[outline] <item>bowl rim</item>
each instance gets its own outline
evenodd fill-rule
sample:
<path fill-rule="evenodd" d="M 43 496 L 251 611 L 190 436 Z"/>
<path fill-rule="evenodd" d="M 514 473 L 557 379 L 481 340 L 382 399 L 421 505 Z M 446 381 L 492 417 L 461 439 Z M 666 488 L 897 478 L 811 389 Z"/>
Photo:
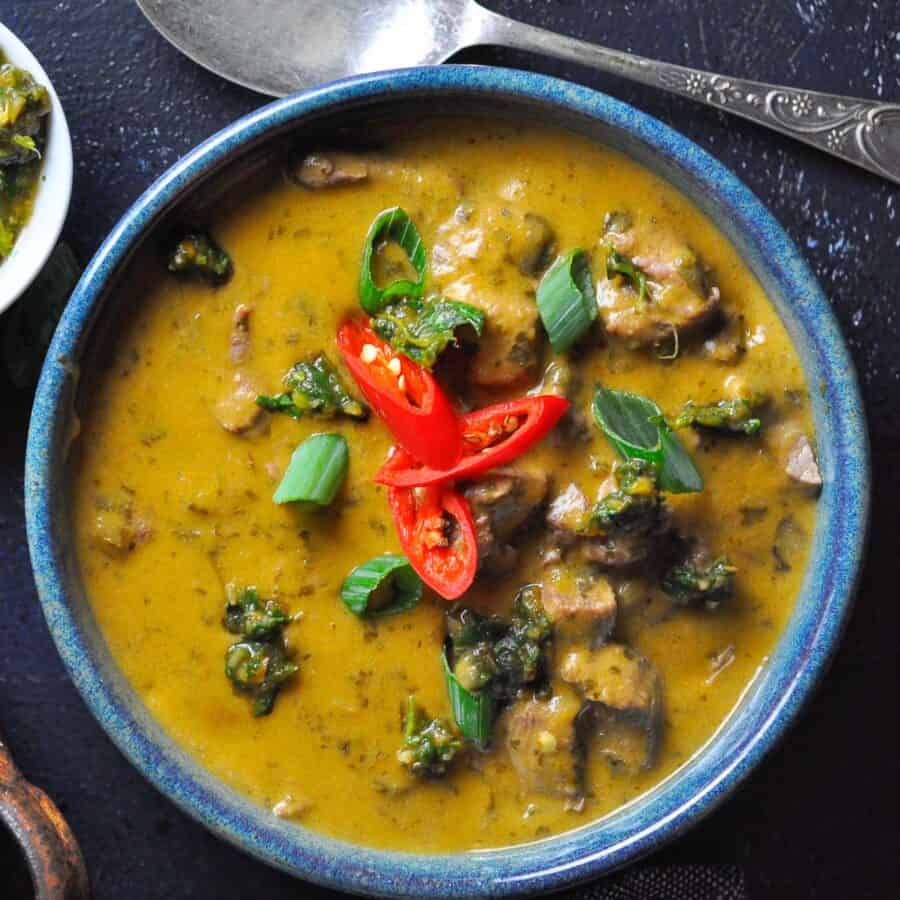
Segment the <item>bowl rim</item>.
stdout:
<path fill-rule="evenodd" d="M 821 289 L 793 242 L 749 189 L 724 166 L 684 136 L 643 112 L 591 89 L 538 74 L 490 67 L 442 66 L 386 72 L 347 79 L 270 103 L 209 138 L 162 175 L 131 207 L 100 248 L 73 293 L 54 336 L 37 389 L 28 437 L 25 480 L 26 519 L 30 552 L 39 595 L 52 636 L 74 682 L 98 722 L 145 777 L 184 810 L 220 836 L 281 869 L 332 888 L 379 896 L 480 897 L 557 889 L 616 869 L 661 846 L 711 811 L 736 788 L 789 727 L 829 663 L 850 610 L 864 552 L 869 512 L 869 452 L 862 403 L 852 361 Z M 365 104 L 456 95 L 551 109 L 621 132 L 701 190 L 690 199 L 713 203 L 755 255 L 754 273 L 776 285 L 778 314 L 793 321 L 808 383 L 821 389 L 811 391 L 824 481 L 812 553 L 800 597 L 772 655 L 734 710 L 704 747 L 659 785 L 625 807 L 578 829 L 525 845 L 452 854 L 414 854 L 360 847 L 280 820 L 216 780 L 176 747 L 104 673 L 66 589 L 66 532 L 55 513 L 64 495 L 63 453 L 70 436 L 71 401 L 78 362 L 109 280 L 121 270 L 154 223 L 189 191 L 228 162 L 316 114 L 335 114 Z"/>
<path fill-rule="evenodd" d="M 34 208 L 31 215 L 19 235 L 11 253 L 0 266 L 0 314 L 12 305 L 30 285 L 42 268 L 56 245 L 68 213 L 73 185 L 73 152 L 68 124 L 58 95 L 47 73 L 25 44 L 7 27 L 0 21 L 0 47 L 10 62 L 30 72 L 38 83 L 46 86 L 51 102 L 48 130 L 48 138 Z"/>

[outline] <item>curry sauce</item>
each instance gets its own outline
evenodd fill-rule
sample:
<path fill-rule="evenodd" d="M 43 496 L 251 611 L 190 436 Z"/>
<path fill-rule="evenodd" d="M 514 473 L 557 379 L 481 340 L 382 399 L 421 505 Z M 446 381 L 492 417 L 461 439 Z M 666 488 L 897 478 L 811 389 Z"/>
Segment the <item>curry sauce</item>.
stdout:
<path fill-rule="evenodd" d="M 148 249 L 119 287 L 130 313 L 108 363 L 79 398 L 83 428 L 72 454 L 73 513 L 80 566 L 95 617 L 118 665 L 162 727 L 215 775 L 258 802 L 315 830 L 369 846 L 424 852 L 504 846 L 582 826 L 638 796 L 679 767 L 710 738 L 773 649 L 799 591 L 815 516 L 815 492 L 786 473 L 798 436 L 814 449 L 807 385 L 796 353 L 770 302 L 733 247 L 685 197 L 629 159 L 568 133 L 475 120 L 430 122 L 373 154 L 362 177 L 310 190 L 277 167 L 210 217 L 212 232 L 234 261 L 233 277 L 221 286 L 177 277 Z M 635 764 L 629 738 L 608 727 L 606 744 L 582 749 L 579 796 L 522 772 L 519 707 L 544 701 L 527 693 L 500 712 L 489 750 L 465 749 L 441 778 L 418 779 L 398 762 L 407 697 L 448 722 L 451 716 L 440 660 L 448 603 L 427 589 L 417 607 L 392 617 L 360 620 L 340 603 L 341 584 L 353 568 L 377 554 L 402 552 L 383 487 L 372 482 L 393 441 L 381 421 L 255 413 L 247 429 L 222 427 L 221 404 L 279 391 L 284 373 L 299 360 L 323 352 L 336 364 L 335 333 L 347 315 L 358 312 L 359 261 L 367 228 L 380 211 L 397 205 L 408 211 L 429 251 L 429 290 L 484 311 L 484 335 L 434 369 L 449 391 L 474 407 L 534 391 L 553 356 L 534 301 L 541 271 L 557 253 L 580 246 L 593 264 L 601 320 L 564 359 L 575 374 L 566 387 L 573 413 L 517 462 L 515 478 L 541 478 L 541 494 L 502 544 L 479 550 L 498 570 L 481 572 L 462 600 L 479 612 L 508 616 L 520 587 L 543 583 L 548 614 L 550 578 L 557 593 L 582 589 L 566 582 L 576 543 L 557 544 L 545 517 L 569 487 L 591 499 L 620 471 L 613 448 L 591 418 L 596 383 L 652 398 L 671 421 L 685 406 L 741 396 L 766 396 L 758 434 L 725 434 L 689 426 L 677 432 L 704 479 L 703 491 L 665 495 L 665 528 L 702 542 L 734 567 L 734 595 L 719 604 L 679 605 L 661 588 L 651 556 L 632 566 L 598 555 L 578 563 L 599 579 L 615 625 L 588 641 L 568 635 L 558 619 L 548 645 L 549 688 L 560 708 L 593 704 L 609 713 L 612 687 L 566 677 L 588 658 L 622 674 L 619 648 L 657 674 L 661 703 L 652 765 Z M 229 584 L 251 585 L 297 617 L 284 633 L 300 672 L 284 685 L 269 715 L 254 717 L 223 673 L 223 656 L 232 639 L 222 626 L 223 605 Z M 350 472 L 336 500 L 324 510 L 271 502 L 296 445 L 323 430 L 345 436 Z M 621 298 L 600 254 L 611 247 L 647 275 L 650 297 L 678 327 L 656 329 Z M 569 737 L 549 726 L 538 733 L 541 754 L 566 753 Z M 542 222 L 550 229 L 547 260 L 529 252 Z M 697 274 L 673 276 L 665 267 L 673 258 Z M 235 359 L 236 322 L 250 337 Z M 485 497 L 468 493 L 476 512 Z"/>

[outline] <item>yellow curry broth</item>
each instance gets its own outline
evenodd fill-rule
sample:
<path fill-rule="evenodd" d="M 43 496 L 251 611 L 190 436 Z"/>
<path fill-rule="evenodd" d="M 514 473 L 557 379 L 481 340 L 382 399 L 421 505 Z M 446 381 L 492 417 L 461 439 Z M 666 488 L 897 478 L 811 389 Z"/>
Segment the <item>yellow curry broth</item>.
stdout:
<path fill-rule="evenodd" d="M 579 408 L 588 411 L 594 381 L 643 393 L 674 414 L 686 399 L 717 400 L 730 374 L 773 396 L 781 419 L 812 433 L 806 402 L 782 402 L 785 389 L 805 392 L 800 365 L 772 308 L 733 248 L 686 199 L 633 162 L 570 134 L 476 122 L 434 123 L 392 147 L 369 181 L 332 190 L 305 191 L 275 174 L 253 193 L 223 210 L 213 232 L 236 260 L 233 281 L 219 289 L 170 277 L 154 256 L 123 286 L 134 314 L 118 338 L 112 363 L 82 400 L 84 421 L 73 459 L 73 512 L 81 568 L 92 607 L 112 653 L 139 695 L 171 735 L 215 774 L 268 807 L 290 794 L 297 818 L 309 827 L 362 844 L 416 851 L 445 851 L 510 844 L 579 826 L 631 799 L 672 771 L 710 737 L 771 650 L 794 602 L 805 565 L 805 539 L 785 572 L 776 572 L 772 548 L 777 523 L 789 512 L 807 537 L 813 530 L 814 501 L 787 482 L 778 459 L 776 438 L 688 440 L 707 483 L 703 494 L 669 498 L 679 528 L 702 537 L 739 567 L 737 598 L 717 611 L 682 611 L 666 616 L 656 587 L 635 583 L 624 602 L 618 632 L 655 662 L 664 679 L 666 726 L 658 765 L 637 777 L 615 772 L 599 759 L 589 763 L 590 794 L 583 812 L 566 811 L 560 798 L 524 794 L 502 748 L 459 765 L 442 781 L 416 782 L 398 764 L 403 705 L 411 692 L 432 715 L 450 715 L 438 661 L 445 603 L 430 596 L 413 612 L 369 624 L 345 611 L 337 593 L 349 569 L 380 552 L 400 550 L 382 490 L 370 481 L 390 442 L 381 424 L 272 416 L 265 430 L 240 437 L 223 430 L 210 412 L 236 376 L 227 356 L 234 308 L 251 304 L 252 357 L 241 370 L 261 392 L 276 393 L 283 373 L 297 360 L 323 349 L 335 360 L 334 337 L 339 320 L 354 309 L 362 238 L 377 211 L 396 204 L 407 208 L 429 248 L 446 236 L 446 225 L 462 200 L 475 209 L 539 213 L 553 224 L 561 247 L 595 247 L 605 211 L 624 207 L 662 229 L 673 229 L 713 267 L 727 309 L 743 313 L 754 340 L 740 364 L 726 367 L 688 350 L 671 363 L 601 340 L 583 356 Z M 233 639 L 221 626 L 225 583 L 253 584 L 303 618 L 285 631 L 300 664 L 300 675 L 281 692 L 271 716 L 255 720 L 223 674 L 223 653 Z M 293 449 L 304 437 L 321 430 L 341 431 L 350 443 L 350 476 L 333 507 L 315 514 L 273 504 L 270 498 Z M 549 438 L 526 459 L 552 473 L 556 491 L 575 481 L 591 496 L 614 458 L 599 431 L 588 445 L 560 446 Z M 97 546 L 98 508 L 125 497 L 150 534 L 133 552 L 110 556 Z M 507 609 L 519 585 L 540 577 L 536 538 L 528 537 L 520 572 L 497 583 L 476 583 L 470 598 L 484 607 Z M 442 278 L 496 294 L 498 261 L 489 247 Z M 732 646 L 733 663 L 715 675 L 711 659 Z"/>

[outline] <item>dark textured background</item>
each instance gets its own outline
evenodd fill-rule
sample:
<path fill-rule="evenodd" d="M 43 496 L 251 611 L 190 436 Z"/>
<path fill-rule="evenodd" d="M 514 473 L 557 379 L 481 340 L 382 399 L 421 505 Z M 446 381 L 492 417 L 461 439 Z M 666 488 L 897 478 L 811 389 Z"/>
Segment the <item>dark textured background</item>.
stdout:
<path fill-rule="evenodd" d="M 897 314 L 900 255 L 899 188 L 740 120 L 573 66 L 501 51 L 477 50 L 463 59 L 532 68 L 578 80 L 635 104 L 690 136 L 743 178 L 787 229 L 815 269 L 852 349 L 864 390 L 873 441 L 875 500 L 869 561 L 853 617 L 835 665 L 799 723 L 741 791 L 712 817 L 654 858 L 660 863 L 727 863 L 742 866 L 753 898 L 894 897 L 900 895 L 900 859 L 896 818 L 900 764 L 896 740 L 900 610 L 896 589 L 900 486 L 900 339 Z M 81 841 L 97 897 L 106 900 L 335 896 L 297 883 L 216 840 L 152 789 L 126 762 L 93 720 L 65 675 L 41 616 L 27 556 L 22 499 L 22 466 L 31 393 L 14 390 L 0 373 L 4 436 L 0 462 L 0 724 L 27 776 L 56 798 Z M 85 263 L 114 222 L 151 180 L 203 138 L 265 101 L 262 97 L 219 80 L 180 56 L 148 26 L 130 0 L 0 0 L 0 19 L 28 43 L 55 81 L 72 128 L 76 160 L 75 191 L 65 237 Z M 895 0 L 758 0 L 754 3 L 695 0 L 495 0 L 487 5 L 527 20 L 619 48 L 711 70 L 834 91 L 900 100 L 900 7 Z M 28 897 L 4 836 L 0 833 L 0 899 Z"/>

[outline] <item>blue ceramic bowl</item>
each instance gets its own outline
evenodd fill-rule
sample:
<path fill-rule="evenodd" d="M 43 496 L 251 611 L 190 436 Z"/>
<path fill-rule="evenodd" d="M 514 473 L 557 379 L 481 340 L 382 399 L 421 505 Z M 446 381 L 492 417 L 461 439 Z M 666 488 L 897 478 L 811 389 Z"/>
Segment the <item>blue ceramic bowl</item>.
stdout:
<path fill-rule="evenodd" d="M 175 165 L 134 204 L 98 251 L 67 306 L 47 357 L 35 401 L 28 442 L 25 488 L 29 545 L 41 600 L 52 635 L 75 683 L 99 722 L 130 760 L 165 794 L 213 831 L 265 861 L 312 881 L 353 892 L 392 896 L 496 896 L 553 889 L 607 872 L 659 847 L 702 818 L 736 788 L 787 729 L 828 664 L 849 611 L 864 548 L 870 493 L 866 428 L 852 363 L 825 298 L 797 249 L 764 207 L 734 175 L 687 139 L 647 115 L 599 93 L 558 80 L 504 69 L 451 66 L 385 73 L 341 82 L 270 104 L 215 135 Z M 715 736 L 681 768 L 653 790 L 611 815 L 569 833 L 513 848 L 448 855 L 409 855 L 352 846 L 278 819 L 213 778 L 171 741 L 147 711 L 112 661 L 85 598 L 72 545 L 68 512 L 66 452 L 72 435 L 79 366 L 97 342 L 100 307 L 127 302 L 127 291 L 114 291 L 131 256 L 169 213 L 272 145 L 294 134 L 330 128 L 352 119 L 380 119 L 425 112 L 471 112 L 530 119 L 567 127 L 622 151 L 666 179 L 695 201 L 730 239 L 768 292 L 798 349 L 810 385 L 824 485 L 819 505 L 812 553 L 802 592 L 777 648 Z"/>

